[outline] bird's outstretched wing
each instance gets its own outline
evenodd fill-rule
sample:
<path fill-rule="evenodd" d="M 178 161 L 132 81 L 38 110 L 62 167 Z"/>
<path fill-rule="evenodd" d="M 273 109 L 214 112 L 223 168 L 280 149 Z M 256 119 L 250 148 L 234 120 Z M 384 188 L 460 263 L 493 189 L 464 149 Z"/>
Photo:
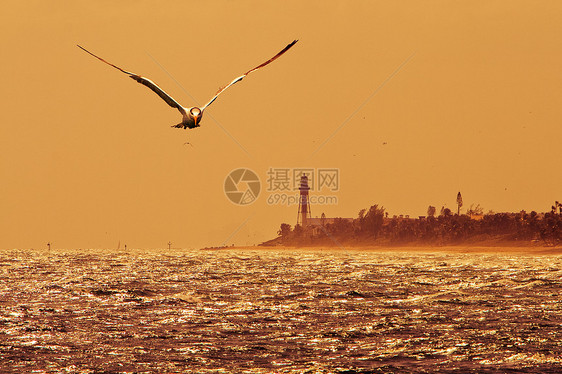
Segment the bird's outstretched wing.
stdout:
<path fill-rule="evenodd" d="M 236 78 L 232 81 L 226 86 L 220 89 L 210 101 L 201 108 L 202 111 L 216 100 L 219 95 L 231 86 L 236 83 L 240 81 L 250 73 L 263 67 L 274 61 L 292 47 L 299 40 L 295 40 L 289 44 L 282 50 L 273 57 L 258 66 L 251 69 L 242 75 Z"/>
<path fill-rule="evenodd" d="M 141 76 L 128 71 L 124 70 L 117 66 L 112 64 L 96 55 L 87 50 L 78 44 L 77 46 L 89 54 L 103 62 L 111 66 L 128 75 L 137 82 L 142 84 L 149 88 L 159 96 L 169 105 L 174 108 L 178 109 L 182 115 L 186 115 L 186 111 L 182 106 L 163 90 L 150 80 Z"/>

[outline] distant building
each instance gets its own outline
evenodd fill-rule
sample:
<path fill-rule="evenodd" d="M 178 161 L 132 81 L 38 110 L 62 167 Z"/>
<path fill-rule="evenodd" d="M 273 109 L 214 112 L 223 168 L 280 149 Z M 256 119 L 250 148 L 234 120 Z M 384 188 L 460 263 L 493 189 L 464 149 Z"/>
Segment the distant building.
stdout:
<path fill-rule="evenodd" d="M 307 228 L 312 231 L 312 235 L 316 236 L 327 232 L 325 228 L 329 225 L 334 224 L 339 220 L 348 222 L 353 223 L 354 219 L 352 218 L 343 218 L 339 217 L 331 218 L 326 217 L 323 212 L 320 218 L 311 218 L 308 220 L 308 224 Z"/>
<path fill-rule="evenodd" d="M 338 220 L 342 220 L 350 222 L 353 222 L 353 218 L 327 218 L 323 212 L 321 217 L 312 218 L 309 197 L 309 192 L 310 188 L 308 185 L 308 176 L 304 174 L 301 177 L 299 189 L 300 193 L 300 197 L 297 218 L 297 225 L 299 225 L 306 231 L 310 231 L 315 236 L 326 232 L 326 225 L 333 224 Z"/>
<path fill-rule="evenodd" d="M 476 214 L 470 213 L 469 215 L 470 219 L 479 221 L 483 219 L 484 218 L 484 214 Z"/>

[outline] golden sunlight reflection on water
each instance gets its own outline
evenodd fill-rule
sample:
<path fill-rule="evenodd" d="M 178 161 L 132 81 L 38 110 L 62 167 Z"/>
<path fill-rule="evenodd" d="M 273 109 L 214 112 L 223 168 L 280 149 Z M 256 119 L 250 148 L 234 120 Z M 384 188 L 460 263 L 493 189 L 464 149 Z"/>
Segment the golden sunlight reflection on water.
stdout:
<path fill-rule="evenodd" d="M 489 254 L 284 250 L 247 250 L 214 251 L 142 251 L 116 252 L 92 250 L 30 251 L 0 250 L 0 360 L 3 370 L 42 370 L 46 372 L 209 372 L 217 370 L 263 372 L 401 372 L 408 371 L 449 372 L 457 370 L 538 372 L 555 372 L 562 366 L 562 318 L 560 302 L 562 259 L 561 255 L 529 256 L 502 254 Z"/>

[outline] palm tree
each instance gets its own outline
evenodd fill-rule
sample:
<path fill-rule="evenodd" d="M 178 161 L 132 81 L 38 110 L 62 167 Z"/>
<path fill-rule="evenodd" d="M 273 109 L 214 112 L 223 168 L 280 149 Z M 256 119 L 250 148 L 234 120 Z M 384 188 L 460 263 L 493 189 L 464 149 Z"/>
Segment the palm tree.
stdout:
<path fill-rule="evenodd" d="M 462 207 L 463 203 L 461 192 L 459 191 L 457 195 L 457 199 L 458 211 L 457 215 L 460 215 L 460 208 Z"/>
<path fill-rule="evenodd" d="M 278 235 L 284 237 L 286 237 L 291 231 L 291 225 L 286 223 L 282 223 L 280 226 L 280 230 L 278 230 Z"/>
<path fill-rule="evenodd" d="M 434 217 L 436 212 L 436 208 L 433 206 L 429 205 L 427 211 L 427 216 L 430 217 Z"/>

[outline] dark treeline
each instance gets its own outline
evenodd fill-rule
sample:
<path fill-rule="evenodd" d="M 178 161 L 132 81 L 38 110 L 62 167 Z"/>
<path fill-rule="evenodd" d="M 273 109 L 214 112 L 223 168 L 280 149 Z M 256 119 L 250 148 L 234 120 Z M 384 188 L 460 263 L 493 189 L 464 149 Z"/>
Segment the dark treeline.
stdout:
<path fill-rule="evenodd" d="M 282 224 L 278 233 L 280 237 L 274 242 L 288 244 L 328 244 L 329 242 L 345 244 L 430 244 L 437 245 L 488 242 L 492 241 L 503 242 L 539 242 L 539 244 L 554 245 L 562 241 L 562 215 L 555 209 L 547 213 L 526 212 L 512 213 L 501 213 L 475 214 L 473 210 L 464 214 L 452 214 L 449 209 L 443 209 L 438 216 L 434 216 L 436 210 L 430 206 L 427 217 L 411 218 L 395 217 L 387 218 L 383 207 L 374 205 L 367 209 L 360 210 L 357 218 L 351 220 L 339 218 L 331 219 L 329 223 L 303 228 L 297 225 L 293 230 L 289 224 Z"/>

